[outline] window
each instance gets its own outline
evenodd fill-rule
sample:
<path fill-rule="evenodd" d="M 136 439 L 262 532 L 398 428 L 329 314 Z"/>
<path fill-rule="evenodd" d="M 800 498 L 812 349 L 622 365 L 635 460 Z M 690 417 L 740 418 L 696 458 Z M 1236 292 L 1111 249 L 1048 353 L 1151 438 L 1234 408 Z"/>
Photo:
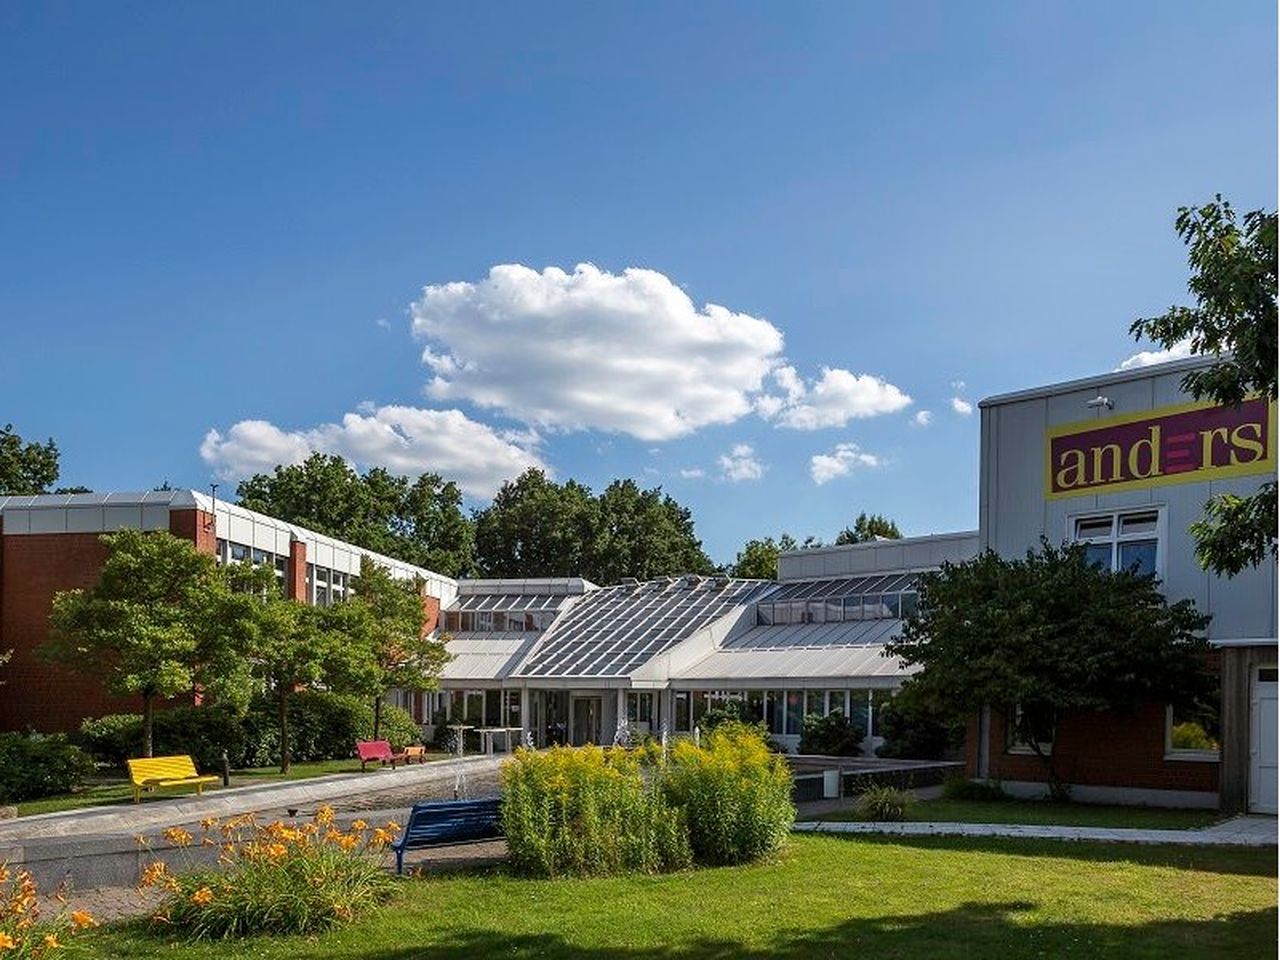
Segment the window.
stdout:
<path fill-rule="evenodd" d="M 804 695 L 802 691 L 788 690 L 785 696 L 785 714 L 786 728 L 785 733 L 789 735 L 798 735 L 802 733 L 804 708 Z"/>
<path fill-rule="evenodd" d="M 690 699 L 688 691 L 677 691 L 674 695 L 675 729 L 679 732 L 689 732 L 691 728 L 690 707 Z"/>
<path fill-rule="evenodd" d="M 1016 706 L 1006 714 L 1008 720 L 1006 731 L 1007 750 L 1011 753 L 1036 753 L 1032 746 L 1033 738 L 1041 753 L 1051 753 L 1056 731 L 1056 717 L 1053 708 L 1039 704 L 1020 705 Z M 1029 732 L 1030 736 L 1024 735 L 1023 730 Z"/>
<path fill-rule="evenodd" d="M 1216 760 L 1220 757 L 1221 717 L 1221 697 L 1220 678 L 1215 674 L 1211 679 L 1207 690 L 1199 697 L 1182 704 L 1176 704 L 1168 707 L 1166 717 L 1166 756 L 1171 759 Z"/>
<path fill-rule="evenodd" d="M 845 690 L 829 690 L 827 693 L 827 704 L 826 713 L 830 713 L 839 711 L 847 718 L 849 717 L 848 692 Z"/>
<path fill-rule="evenodd" d="M 757 625 L 769 626 L 773 624 L 773 604 L 757 604 Z"/>
<path fill-rule="evenodd" d="M 245 545 L 234 543 L 230 543 L 230 559 L 234 562 L 244 562 L 248 560 L 250 556 L 250 548 Z"/>
<path fill-rule="evenodd" d="M 460 629 L 460 615 L 458 611 L 447 611 L 445 614 L 445 630 L 452 632 L 458 632 Z"/>
<path fill-rule="evenodd" d="M 647 691 L 628 691 L 627 696 L 627 719 L 629 723 L 643 725 L 647 728 L 652 727 L 654 720 L 654 693 Z"/>
<path fill-rule="evenodd" d="M 825 699 L 824 692 L 820 690 L 808 690 L 805 699 L 806 700 L 805 715 L 815 714 L 819 716 L 825 715 Z"/>
<path fill-rule="evenodd" d="M 785 712 L 784 708 L 785 698 L 782 692 L 770 690 L 765 693 L 765 722 L 770 733 L 780 735 L 784 733 Z"/>
<path fill-rule="evenodd" d="M 1145 509 L 1094 516 L 1075 518 L 1072 533 L 1076 541 L 1085 544 L 1087 562 L 1115 571 L 1133 570 L 1141 574 L 1156 574 L 1159 568 L 1160 514 L 1158 510 Z"/>

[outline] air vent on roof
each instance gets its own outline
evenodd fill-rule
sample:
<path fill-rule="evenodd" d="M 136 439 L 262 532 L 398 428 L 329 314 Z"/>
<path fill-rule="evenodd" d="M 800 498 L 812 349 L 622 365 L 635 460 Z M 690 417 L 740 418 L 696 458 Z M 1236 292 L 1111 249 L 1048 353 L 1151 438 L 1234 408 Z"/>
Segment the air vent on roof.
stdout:
<path fill-rule="evenodd" d="M 639 585 L 638 579 L 633 577 L 622 577 L 619 581 L 620 585 L 625 587 L 632 588 Z"/>

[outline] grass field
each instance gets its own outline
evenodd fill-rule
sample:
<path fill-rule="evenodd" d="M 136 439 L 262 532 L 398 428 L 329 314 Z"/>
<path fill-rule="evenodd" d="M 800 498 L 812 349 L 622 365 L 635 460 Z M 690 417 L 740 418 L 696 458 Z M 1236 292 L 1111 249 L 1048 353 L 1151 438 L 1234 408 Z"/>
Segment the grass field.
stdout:
<path fill-rule="evenodd" d="M 857 958 L 1147 958 L 1260 958 L 1276 951 L 1276 850 L 1130 846 L 934 837 L 914 839 L 795 837 L 775 863 L 664 876 L 530 882 L 493 872 L 406 879 L 398 901 L 344 929 L 314 939 L 288 938 L 177 947 L 137 926 L 98 931 L 80 940 L 90 956 L 102 958 L 223 958 L 389 960 L 496 957 L 577 960 L 605 956 L 634 960 Z"/>
<path fill-rule="evenodd" d="M 18 804 L 18 816 L 24 816 L 97 806 L 132 802 L 132 788 L 122 772 L 114 776 L 103 777 L 75 793 L 43 798 Z M 339 773 L 360 772 L 360 761 L 353 759 L 292 763 L 289 774 L 281 774 L 278 767 L 248 768 L 232 771 L 231 786 L 244 786 L 275 781 L 305 779 Z M 164 798 L 182 794 L 181 790 L 163 790 L 151 795 L 143 795 L 144 804 L 150 798 Z M 445 753 L 430 753 L 427 760 L 442 759 Z M 216 792 L 218 786 L 209 788 Z"/>
<path fill-rule="evenodd" d="M 1169 809 L 1150 807 L 1110 806 L 1043 800 L 967 801 L 941 798 L 934 800 L 920 801 L 909 808 L 906 819 L 916 821 L 1061 825 L 1153 829 L 1187 829 L 1207 826 L 1221 818 L 1214 810 Z M 856 810 L 850 809 L 822 815 L 819 820 L 859 820 Z"/>

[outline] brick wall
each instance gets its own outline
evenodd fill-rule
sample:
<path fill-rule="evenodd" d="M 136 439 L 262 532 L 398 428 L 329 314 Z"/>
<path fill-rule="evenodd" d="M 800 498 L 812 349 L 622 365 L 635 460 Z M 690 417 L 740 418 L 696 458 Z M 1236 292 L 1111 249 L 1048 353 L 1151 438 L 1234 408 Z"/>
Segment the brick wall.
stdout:
<path fill-rule="evenodd" d="M 1063 782 L 1082 785 L 1214 792 L 1218 790 L 1219 763 L 1164 759 L 1166 714 L 1164 705 L 1152 703 L 1128 714 L 1109 711 L 1082 711 L 1059 717 L 1053 749 L 1055 768 Z M 995 780 L 1045 782 L 1043 765 L 1037 757 L 1007 752 L 1005 719 L 997 710 L 990 711 L 989 776 Z M 966 740 L 966 764 L 970 776 L 978 775 L 978 723 L 975 717 L 969 722 Z"/>
<path fill-rule="evenodd" d="M 439 598 L 425 594 L 422 598 L 424 613 L 424 624 L 423 635 L 425 636 L 435 630 L 439 626 L 441 604 Z"/>
<path fill-rule="evenodd" d="M 298 540 L 293 540 L 290 544 L 290 555 L 286 575 L 285 594 L 288 598 L 306 603 L 310 602 L 307 593 L 306 577 L 307 559 L 306 543 Z"/>
<path fill-rule="evenodd" d="M 0 535 L 0 649 L 13 649 L 12 659 L 0 672 L 6 686 L 0 687 L 0 730 L 21 730 L 31 728 L 44 732 L 77 730 L 83 718 L 109 713 L 141 710 L 139 702 L 107 696 L 100 681 L 40 661 L 33 652 L 48 638 L 48 619 L 54 594 L 62 590 L 91 587 L 96 583 L 107 552 L 97 533 L 63 534 Z"/>
<path fill-rule="evenodd" d="M 170 533 L 194 543 L 198 551 L 215 556 L 217 536 L 215 525 L 215 518 L 212 514 L 196 509 L 186 509 L 184 510 L 171 510 L 169 516 Z"/>

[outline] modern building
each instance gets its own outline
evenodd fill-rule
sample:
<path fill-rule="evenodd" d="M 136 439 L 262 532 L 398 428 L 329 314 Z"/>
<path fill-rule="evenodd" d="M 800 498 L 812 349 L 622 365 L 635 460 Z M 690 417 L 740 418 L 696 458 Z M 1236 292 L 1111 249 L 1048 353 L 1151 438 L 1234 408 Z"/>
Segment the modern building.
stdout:
<path fill-rule="evenodd" d="M 1158 575 L 1170 602 L 1187 598 L 1212 617 L 1207 635 L 1216 653 L 1208 667 L 1220 677 L 1220 697 L 1183 714 L 1167 704 L 1151 703 L 1132 715 L 1093 712 L 1053 718 L 1045 725 L 1056 767 L 1078 798 L 1277 812 L 1277 568 L 1274 556 L 1233 578 L 1218 577 L 1200 568 L 1189 527 L 1203 516 L 1206 501 L 1220 493 L 1250 494 L 1276 475 L 1276 409 L 1259 398 L 1234 408 L 1194 402 L 1181 387 L 1184 375 L 1206 361 L 1193 359 L 997 396 L 981 402 L 979 545 L 1010 558 L 1037 547 L 1041 539 L 1083 541 L 1095 561 L 1113 569 L 1133 567 Z M 1011 789 L 1042 790 L 1042 766 L 1027 746 L 1010 741 L 1002 712 L 994 705 L 970 726 L 968 764 L 972 775 L 1000 780 Z"/>
<path fill-rule="evenodd" d="M 870 748 L 876 741 L 876 710 L 909 673 L 883 649 L 915 606 L 914 582 L 919 572 L 973 556 L 979 539 L 977 532 L 814 550 L 782 556 L 779 582 L 691 576 L 597 587 L 582 580 L 461 581 L 457 599 L 442 614 L 455 658 L 444 670 L 441 695 L 446 721 L 476 727 L 520 727 L 535 744 L 611 742 L 619 736 L 691 733 L 706 711 L 736 700 L 747 719 L 765 723 L 784 748 L 796 749 L 804 715 L 838 710 L 865 722 Z M 530 612 L 550 615 L 545 621 L 530 621 Z"/>
<path fill-rule="evenodd" d="M 324 606 L 345 598 L 364 556 L 369 556 L 403 579 L 422 578 L 428 624 L 434 629 L 441 606 L 452 604 L 458 590 L 457 581 L 191 490 L 167 490 L 154 492 L 0 497 L 0 652 L 12 649 L 12 656 L 1 672 L 6 685 L 0 689 L 0 730 L 73 731 L 87 717 L 138 709 L 138 703 L 107 696 L 100 682 L 41 661 L 34 651 L 48 639 L 48 621 L 53 596 L 57 592 L 96 584 L 107 551 L 100 536 L 119 529 L 166 530 L 225 562 L 246 562 L 273 567 L 287 597 Z M 421 720 L 424 710 L 420 695 L 408 704 Z"/>

